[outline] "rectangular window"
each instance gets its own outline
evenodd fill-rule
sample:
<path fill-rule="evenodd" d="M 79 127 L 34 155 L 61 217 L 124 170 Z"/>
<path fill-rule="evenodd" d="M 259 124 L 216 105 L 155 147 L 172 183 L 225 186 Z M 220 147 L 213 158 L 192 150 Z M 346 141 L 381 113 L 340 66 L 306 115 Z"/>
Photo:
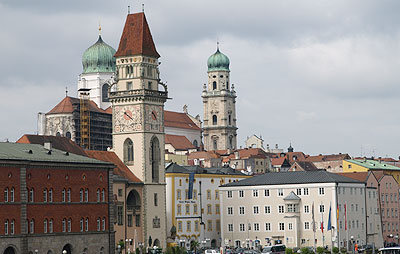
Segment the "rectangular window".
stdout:
<path fill-rule="evenodd" d="M 177 190 L 177 200 L 181 200 L 181 190 Z"/>
<path fill-rule="evenodd" d="M 233 207 L 227 207 L 227 214 L 229 215 L 233 215 Z"/>
<path fill-rule="evenodd" d="M 188 200 L 189 194 L 188 189 L 186 189 L 185 192 L 185 200 Z"/>
<path fill-rule="evenodd" d="M 215 200 L 219 200 L 219 191 L 217 190 L 215 190 Z"/>
<path fill-rule="evenodd" d="M 319 190 L 319 195 L 325 195 L 325 191 L 323 187 L 320 187 Z"/>
<path fill-rule="evenodd" d="M 195 221 L 195 230 L 194 228 L 195 232 L 199 232 L 199 221 Z"/>
<path fill-rule="evenodd" d="M 208 204 L 207 207 L 207 214 L 212 214 L 212 208 L 211 204 Z"/>
<path fill-rule="evenodd" d="M 185 214 L 188 215 L 190 214 L 190 205 L 188 204 L 186 205 L 185 206 Z"/>
<path fill-rule="evenodd" d="M 182 223 L 180 220 L 178 223 L 178 232 L 182 232 Z"/>
<path fill-rule="evenodd" d="M 279 205 L 278 208 L 278 213 L 284 213 L 284 206 L 283 205 Z"/>
<path fill-rule="evenodd" d="M 216 231 L 219 232 L 221 231 L 221 225 L 220 220 L 216 220 Z"/>
<path fill-rule="evenodd" d="M 193 208 L 193 212 L 196 216 L 198 214 L 197 205 L 198 204 L 194 204 Z"/>
<path fill-rule="evenodd" d="M 191 221 L 187 221 L 187 226 L 186 230 L 187 232 L 191 232 Z"/>
<path fill-rule="evenodd" d="M 284 192 L 282 188 L 279 188 L 278 191 L 278 196 L 283 196 L 284 194 Z"/>
<path fill-rule="evenodd" d="M 325 211 L 324 206 L 322 203 L 320 206 L 320 213 L 324 213 Z"/>
<path fill-rule="evenodd" d="M 181 215 L 182 213 L 181 205 L 179 203 L 177 206 L 177 215 Z"/>
<path fill-rule="evenodd" d="M 158 194 L 156 193 L 154 193 L 154 206 L 156 206 L 157 208 L 158 204 Z"/>
<path fill-rule="evenodd" d="M 304 228 L 305 230 L 309 230 L 310 228 L 310 223 L 308 222 L 304 222 Z"/>
<path fill-rule="evenodd" d="M 264 191 L 264 195 L 265 197 L 269 197 L 270 195 L 269 189 L 265 189 Z"/>
<path fill-rule="evenodd" d="M 140 227 L 140 215 L 136 215 L 135 218 L 135 223 L 136 227 Z"/>
<path fill-rule="evenodd" d="M 216 204 L 215 210 L 217 215 L 220 214 L 220 205 L 218 204 Z"/>
<path fill-rule="evenodd" d="M 239 206 L 239 213 L 240 215 L 244 215 L 245 213 L 245 207 L 241 206 L 240 208 Z"/>
<path fill-rule="evenodd" d="M 304 213 L 309 213 L 310 212 L 309 207 L 309 205 L 304 205 Z"/>
<path fill-rule="evenodd" d="M 207 223 L 207 231 L 213 231 L 212 224 L 212 220 L 208 220 Z"/>
<path fill-rule="evenodd" d="M 304 196 L 305 195 L 309 195 L 309 189 L 308 188 L 304 188 L 303 191 Z"/>
<path fill-rule="evenodd" d="M 127 219 L 127 221 L 128 227 L 132 227 L 133 225 L 133 218 L 132 214 L 128 214 Z M 100 228 L 100 226 L 97 227 Z"/>
<path fill-rule="evenodd" d="M 132 82 L 128 82 L 126 83 L 127 87 L 127 90 L 132 90 L 133 88 Z"/>
<path fill-rule="evenodd" d="M 293 224 L 292 223 L 288 223 L 288 230 L 293 230 Z"/>
<path fill-rule="evenodd" d="M 118 189 L 118 196 L 121 197 L 123 196 L 123 190 L 122 189 Z"/>
<path fill-rule="evenodd" d="M 280 222 L 279 225 L 279 231 L 284 231 L 285 229 L 284 223 Z"/>
<path fill-rule="evenodd" d="M 265 230 L 267 231 L 271 231 L 271 223 L 265 223 Z"/>
<path fill-rule="evenodd" d="M 244 197 L 244 191 L 243 190 L 239 190 L 239 197 L 242 198 Z"/>
<path fill-rule="evenodd" d="M 241 223 L 239 226 L 239 230 L 240 232 L 244 232 L 245 230 L 245 224 Z"/>
<path fill-rule="evenodd" d="M 266 206 L 264 207 L 265 213 L 266 214 L 270 214 L 271 212 L 271 207 L 270 206 Z"/>
<path fill-rule="evenodd" d="M 193 199 L 197 200 L 197 190 L 193 190 Z"/>
<path fill-rule="evenodd" d="M 259 215 L 259 206 L 253 206 L 253 214 L 257 215 L 258 213 Z"/>
<path fill-rule="evenodd" d="M 259 223 L 254 223 L 254 231 L 256 231 L 256 232 L 260 230 L 259 225 Z"/>
<path fill-rule="evenodd" d="M 297 192 L 296 190 L 298 196 L 301 195 L 302 191 L 302 189 L 301 188 L 297 188 Z"/>
<path fill-rule="evenodd" d="M 253 190 L 253 197 L 258 197 L 258 190 Z"/>
<path fill-rule="evenodd" d="M 228 232 L 233 232 L 233 224 L 228 224 Z"/>
<path fill-rule="evenodd" d="M 227 198 L 232 198 L 232 191 L 227 191 Z"/>
<path fill-rule="evenodd" d="M 119 225 L 123 225 L 123 206 L 118 206 L 117 209 L 117 224 Z"/>

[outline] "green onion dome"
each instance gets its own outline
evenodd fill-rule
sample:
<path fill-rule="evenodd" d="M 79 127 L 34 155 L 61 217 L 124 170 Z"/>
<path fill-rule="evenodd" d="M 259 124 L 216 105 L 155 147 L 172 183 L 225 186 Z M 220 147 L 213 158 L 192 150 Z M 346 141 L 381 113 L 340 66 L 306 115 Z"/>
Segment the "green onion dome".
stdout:
<path fill-rule="evenodd" d="M 103 41 L 100 35 L 98 41 L 84 52 L 82 57 L 83 73 L 111 72 L 115 72 L 115 64 L 116 66 L 114 54 L 116 53 L 115 49 L 114 49 Z"/>
<path fill-rule="evenodd" d="M 219 48 L 217 48 L 217 50 L 214 54 L 209 57 L 207 62 L 208 68 L 208 72 L 213 71 L 229 71 L 229 66 L 230 62 L 228 57 L 219 51 Z"/>

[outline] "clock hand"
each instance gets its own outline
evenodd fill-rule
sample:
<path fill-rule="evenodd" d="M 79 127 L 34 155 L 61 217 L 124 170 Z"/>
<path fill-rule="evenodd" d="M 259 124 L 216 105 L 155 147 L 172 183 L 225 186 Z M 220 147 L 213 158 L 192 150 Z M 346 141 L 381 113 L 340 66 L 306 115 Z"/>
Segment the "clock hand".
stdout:
<path fill-rule="evenodd" d="M 125 112 L 123 113 L 132 120 L 134 119 L 130 116 L 130 115 Z"/>
<path fill-rule="evenodd" d="M 153 111 L 152 114 L 154 117 L 156 121 L 157 119 L 157 117 L 155 113 Z"/>

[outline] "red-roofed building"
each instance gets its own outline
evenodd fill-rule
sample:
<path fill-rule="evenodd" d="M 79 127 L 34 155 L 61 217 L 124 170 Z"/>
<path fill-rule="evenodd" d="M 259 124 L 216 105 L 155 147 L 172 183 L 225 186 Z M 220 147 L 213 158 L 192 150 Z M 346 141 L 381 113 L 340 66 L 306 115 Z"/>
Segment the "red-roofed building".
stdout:
<path fill-rule="evenodd" d="M 175 135 L 165 134 L 165 148 L 168 152 L 176 154 L 186 154 L 197 151 L 196 147 L 184 136 Z"/>
<path fill-rule="evenodd" d="M 343 172 L 343 160 L 350 159 L 352 158 L 347 154 L 342 154 L 340 153 L 338 154 L 322 155 L 322 154 L 314 156 L 307 156 L 306 161 L 311 162 L 318 168 L 320 169 L 324 169 L 330 172 L 336 173 L 339 172 Z"/>
<path fill-rule="evenodd" d="M 271 166 L 274 172 L 288 171 L 291 166 L 289 162 L 286 157 L 280 157 L 276 158 L 271 158 Z"/>

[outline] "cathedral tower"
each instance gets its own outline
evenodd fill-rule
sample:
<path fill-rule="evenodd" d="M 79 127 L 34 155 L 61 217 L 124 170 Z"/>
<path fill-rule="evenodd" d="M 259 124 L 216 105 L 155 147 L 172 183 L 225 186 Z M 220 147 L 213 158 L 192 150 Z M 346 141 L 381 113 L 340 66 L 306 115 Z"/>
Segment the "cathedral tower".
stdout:
<path fill-rule="evenodd" d="M 143 236 L 145 247 L 151 245 L 166 248 L 166 211 L 164 161 L 164 123 L 163 108 L 168 95 L 166 86 L 160 82 L 159 76 L 158 61 L 159 55 L 155 47 L 145 15 L 142 11 L 142 13 L 128 14 L 117 52 L 115 53 L 116 65 L 115 84 L 111 87 L 110 96 L 113 114 L 113 148 L 116 153 L 136 176 L 144 183 L 143 194 Z M 160 85 L 163 89 L 159 90 Z"/>
<path fill-rule="evenodd" d="M 227 56 L 221 53 L 217 46 L 217 51 L 209 57 L 207 64 L 208 64 L 208 85 L 204 84 L 202 95 L 204 110 L 204 123 L 203 127 L 204 143 L 205 150 L 237 149 L 236 106 L 235 108 L 236 96 L 233 83 L 230 87 L 230 73 L 229 66 L 230 62 Z"/>
<path fill-rule="evenodd" d="M 83 54 L 82 58 L 83 72 L 80 74 L 78 82 L 78 91 L 81 89 L 89 89 L 89 99 L 95 102 L 97 106 L 103 109 L 107 109 L 111 104 L 108 97 L 108 92 L 110 84 L 110 80 L 115 70 L 115 60 L 114 55 L 116 50 L 104 42 L 100 34 L 101 30 L 99 26 L 99 36 L 97 42 L 87 49 Z"/>

